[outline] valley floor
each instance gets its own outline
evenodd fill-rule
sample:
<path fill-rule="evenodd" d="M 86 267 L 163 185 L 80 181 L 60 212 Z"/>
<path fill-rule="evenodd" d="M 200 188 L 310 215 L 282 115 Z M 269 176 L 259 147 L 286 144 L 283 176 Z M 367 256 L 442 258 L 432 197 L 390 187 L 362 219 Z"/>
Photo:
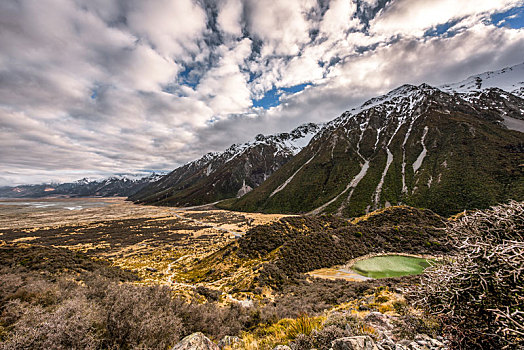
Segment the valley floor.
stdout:
<path fill-rule="evenodd" d="M 136 205 L 121 198 L 93 198 L 71 199 L 56 198 L 54 199 L 40 199 L 0 200 L 0 243 L 23 243 L 64 248 L 85 253 L 98 259 L 106 260 L 117 266 L 130 270 L 138 274 L 144 283 L 167 283 L 176 288 L 187 288 L 193 286 L 173 280 L 174 271 L 219 249 L 242 235 L 251 227 L 272 222 L 286 216 L 273 214 L 239 213 L 215 209 L 211 206 L 203 206 L 191 208 L 179 208 Z"/>
<path fill-rule="evenodd" d="M 428 210 L 405 207 L 393 207 L 377 211 L 354 220 L 331 216 L 295 216 L 232 212 L 208 206 L 188 208 L 156 207 L 135 205 L 120 198 L 88 198 L 90 199 L 0 200 L 0 350 L 54 347 L 61 348 L 84 347 L 89 341 L 93 348 L 170 348 L 186 336 L 199 337 L 194 332 L 202 332 L 216 343 L 222 342 L 221 349 L 273 350 L 277 344 L 289 344 L 293 350 L 310 349 L 329 350 L 336 341 L 350 337 L 366 340 L 384 350 L 448 349 L 442 326 L 438 319 L 424 314 L 405 299 L 405 291 L 420 283 L 420 276 L 372 279 L 353 274 L 347 267 L 363 258 L 392 253 L 430 258 L 455 253 L 447 241 L 446 225 L 450 222 Z M 83 328 L 75 323 L 77 319 L 88 326 Z M 61 338 L 49 338 L 47 334 L 57 334 Z"/>

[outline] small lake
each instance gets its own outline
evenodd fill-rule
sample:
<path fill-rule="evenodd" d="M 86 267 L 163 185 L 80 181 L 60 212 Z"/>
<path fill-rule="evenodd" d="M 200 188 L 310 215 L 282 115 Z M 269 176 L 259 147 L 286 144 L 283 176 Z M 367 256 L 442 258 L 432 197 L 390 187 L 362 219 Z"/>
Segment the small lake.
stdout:
<path fill-rule="evenodd" d="M 364 276 L 372 278 L 378 278 L 397 277 L 409 275 L 417 275 L 422 273 L 427 267 L 431 266 L 431 260 L 415 257 L 399 255 L 385 255 L 383 256 L 378 256 L 358 261 L 351 267 L 352 270 Z"/>

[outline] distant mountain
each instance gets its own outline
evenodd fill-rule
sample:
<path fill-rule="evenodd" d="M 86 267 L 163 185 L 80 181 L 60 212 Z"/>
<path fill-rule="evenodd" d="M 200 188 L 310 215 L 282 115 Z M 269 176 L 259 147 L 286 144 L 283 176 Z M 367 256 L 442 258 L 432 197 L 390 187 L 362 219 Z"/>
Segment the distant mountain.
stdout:
<path fill-rule="evenodd" d="M 345 216 L 357 216 L 378 208 L 399 204 L 429 208 L 440 214 L 448 215 L 470 208 L 484 208 L 511 198 L 524 200 L 524 101 L 521 96 L 524 77 L 524 64 L 495 72 L 491 72 L 472 77 L 463 82 L 438 88 L 423 84 L 419 86 L 404 85 L 383 96 L 369 100 L 360 107 L 347 112 L 324 126 L 307 146 L 259 187 L 239 199 L 220 203 L 222 207 L 238 210 L 291 213 L 333 213 Z"/>
<path fill-rule="evenodd" d="M 140 178 L 133 178 L 125 176 L 116 176 L 101 180 L 92 180 L 85 178 L 71 183 L 51 184 L 24 185 L 12 187 L 0 187 L 0 198 L 36 198 L 56 196 L 79 197 L 97 196 L 104 197 L 110 197 L 119 196 L 126 197 L 135 193 L 152 182 L 159 180 L 163 175 L 153 173 L 148 176 Z"/>
<path fill-rule="evenodd" d="M 217 201 L 227 198 L 240 197 L 263 183 L 268 177 L 302 150 L 320 129 L 320 125 L 309 123 L 301 126 L 288 133 L 282 133 L 266 136 L 259 134 L 253 141 L 238 145 L 234 144 L 223 152 L 208 153 L 201 158 L 176 169 L 158 181 L 151 184 L 129 198 L 138 203 L 183 206 L 198 205 Z"/>

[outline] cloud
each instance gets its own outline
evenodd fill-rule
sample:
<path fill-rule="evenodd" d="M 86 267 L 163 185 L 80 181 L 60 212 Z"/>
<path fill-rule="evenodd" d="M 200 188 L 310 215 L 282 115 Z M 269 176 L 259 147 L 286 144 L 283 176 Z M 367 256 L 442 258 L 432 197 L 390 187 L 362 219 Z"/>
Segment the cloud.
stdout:
<path fill-rule="evenodd" d="M 248 0 L 246 4 L 248 27 L 251 33 L 262 40 L 262 56 L 274 54 L 277 55 L 294 55 L 298 54 L 302 45 L 309 41 L 309 33 L 310 25 L 307 19 L 307 13 L 316 5 L 316 1 L 310 0 L 289 0 L 285 1 L 275 0 L 257 1 L 259 0 Z"/>
<path fill-rule="evenodd" d="M 243 5 L 240 0 L 225 0 L 220 3 L 220 7 L 217 20 L 219 27 L 226 33 L 233 36 L 238 37 L 242 35 L 242 19 Z"/>
<path fill-rule="evenodd" d="M 9 0 L 0 2 L 0 175 L 0 185 L 55 180 L 72 180 L 86 176 L 144 172 L 148 169 L 172 169 L 207 152 L 224 150 L 232 143 L 248 141 L 257 134 L 288 131 L 305 122 L 331 120 L 347 109 L 401 84 L 425 82 L 439 84 L 458 80 L 472 74 L 521 62 L 524 49 L 524 29 L 498 28 L 489 22 L 490 15 L 521 5 L 521 1 L 505 1 L 391 0 L 384 7 L 374 0 L 356 1 L 324 0 L 182 0 L 178 1 L 66 0 Z M 282 94 L 278 106 L 266 109 L 253 107 L 253 101 L 262 98 L 267 92 L 309 83 L 302 92 Z M 450 24 L 449 32 L 426 37 L 426 31 L 444 23 Z"/>
<path fill-rule="evenodd" d="M 398 34 L 419 36 L 423 35 L 425 31 L 437 25 L 460 19 L 469 16 L 473 16 L 477 19 L 482 16 L 496 12 L 501 12 L 510 8 L 522 5 L 522 0 L 502 0 L 498 1 L 488 0 L 463 0 L 459 1 L 451 0 L 398 0 L 390 3 L 371 23 L 371 31 L 378 34 L 385 34 L 393 36 Z"/>
<path fill-rule="evenodd" d="M 329 8 L 324 15 L 319 30 L 330 39 L 337 38 L 344 35 L 348 29 L 355 28 L 360 25 L 360 21 L 356 18 L 353 17 L 357 9 L 357 4 L 351 1 L 339 0 L 334 0 L 330 2 Z"/>
<path fill-rule="evenodd" d="M 236 44 L 236 46 L 230 49 L 225 46 L 218 47 L 217 52 L 221 57 L 218 64 L 207 72 L 200 82 L 197 91 L 217 115 L 224 115 L 236 113 L 241 113 L 251 106 L 251 93 L 247 85 L 249 74 L 241 72 L 240 68 L 251 53 L 251 40 L 246 38 Z"/>
<path fill-rule="evenodd" d="M 159 0 L 151 1 L 133 0 L 128 3 L 128 11 L 126 15 L 127 22 L 129 29 L 139 37 L 150 42 L 153 48 L 162 55 L 174 58 L 187 56 L 188 52 L 190 53 L 197 52 L 199 48 L 195 41 L 201 37 L 205 28 L 206 19 L 204 10 L 199 6 L 190 0 Z"/>

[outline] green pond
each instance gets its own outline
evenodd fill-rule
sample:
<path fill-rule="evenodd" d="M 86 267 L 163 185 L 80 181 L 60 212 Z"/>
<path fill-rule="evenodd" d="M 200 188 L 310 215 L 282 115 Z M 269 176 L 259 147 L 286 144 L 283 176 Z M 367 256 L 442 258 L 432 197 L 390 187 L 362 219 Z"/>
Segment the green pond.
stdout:
<path fill-rule="evenodd" d="M 424 270 L 426 268 L 430 266 L 430 260 L 422 258 L 413 257 L 398 255 L 386 255 L 384 256 L 378 256 L 358 261 L 351 267 L 354 271 L 364 276 L 372 278 L 377 278 L 396 277 L 408 275 L 414 275 L 421 274 Z"/>

